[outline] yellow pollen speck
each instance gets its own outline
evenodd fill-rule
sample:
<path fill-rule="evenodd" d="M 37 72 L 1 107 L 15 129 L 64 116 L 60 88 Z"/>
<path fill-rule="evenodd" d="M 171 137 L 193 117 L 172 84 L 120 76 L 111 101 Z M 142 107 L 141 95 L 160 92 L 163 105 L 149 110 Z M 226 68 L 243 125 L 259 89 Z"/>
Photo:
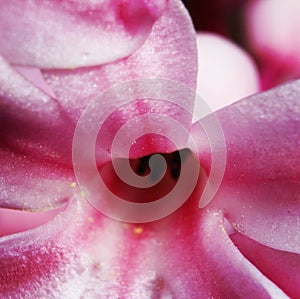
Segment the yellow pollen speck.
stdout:
<path fill-rule="evenodd" d="M 133 231 L 134 231 L 135 234 L 141 234 L 143 232 L 143 228 L 141 227 L 135 227 Z"/>
<path fill-rule="evenodd" d="M 74 188 L 76 186 L 76 182 L 72 182 L 70 186 L 72 188 Z"/>
<path fill-rule="evenodd" d="M 93 223 L 94 221 L 95 220 L 91 217 L 89 217 L 88 220 L 89 223 Z"/>

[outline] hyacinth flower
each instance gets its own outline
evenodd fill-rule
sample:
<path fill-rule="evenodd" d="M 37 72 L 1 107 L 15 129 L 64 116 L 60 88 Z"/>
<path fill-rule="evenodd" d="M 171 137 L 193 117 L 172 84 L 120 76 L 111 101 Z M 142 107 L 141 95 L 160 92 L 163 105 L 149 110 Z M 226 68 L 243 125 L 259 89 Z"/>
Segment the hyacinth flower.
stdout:
<path fill-rule="evenodd" d="M 290 298 L 300 297 L 300 198 L 300 147 L 300 81 L 295 81 L 251 96 L 226 106 L 229 96 L 240 97 L 260 91 L 252 62 L 244 57 L 236 63 L 236 49 L 228 49 L 228 43 L 210 35 L 196 35 L 187 11 L 179 1 L 92 1 L 25 1 L 19 3 L 3 0 L 0 21 L 0 68 L 1 175 L 0 188 L 0 298 Z M 154 221 L 122 221 L 122 210 L 112 208 L 115 218 L 100 212 L 96 203 L 111 201 L 90 175 L 85 149 L 92 146 L 83 139 L 76 140 L 78 128 L 88 135 L 96 125 L 100 138 L 95 138 L 94 155 L 97 169 L 111 190 L 129 203 L 144 204 L 158 200 L 176 186 L 181 179 L 193 179 L 191 171 L 188 176 L 182 171 L 198 165 L 195 187 L 186 199 L 178 192 L 180 206 L 175 211 Z M 210 49 L 215 51 L 223 46 L 221 55 L 238 65 L 228 78 L 230 89 L 219 93 L 226 96 L 220 102 L 207 86 L 220 86 L 202 71 L 209 61 L 214 62 Z M 160 183 L 150 189 L 129 186 L 118 178 L 114 163 L 122 166 L 127 161 L 138 176 L 152 179 L 151 158 L 159 153 L 166 161 L 166 170 Z M 119 148 L 116 156 L 112 156 L 112 142 L 120 129 L 127 124 L 124 143 L 138 130 L 143 133 L 134 141 L 128 155 Z M 147 95 L 156 92 L 174 96 L 162 99 L 148 96 L 123 99 L 123 93 L 135 95 L 135 89 Z M 203 91 L 206 100 L 216 112 L 202 114 L 203 101 L 192 93 L 196 90 L 197 74 L 199 95 Z M 245 89 L 233 84 L 236 77 L 248 78 Z M 174 123 L 179 124 L 189 132 L 188 136 L 174 129 Z M 211 174 L 221 175 L 215 192 Z M 166 120 L 159 135 L 157 127 L 165 116 Z M 80 183 L 86 173 L 89 180 L 84 187 Z M 136 122 L 149 116 L 157 121 Z M 181 97 L 181 90 L 187 91 L 188 97 Z M 179 145 L 169 142 L 170 135 Z M 221 154 L 221 163 L 213 164 Z M 80 159 L 73 153 L 79 148 Z M 197 118 L 185 111 L 193 111 Z M 99 125 L 94 119 L 104 120 Z M 215 124 L 221 131 L 214 132 Z"/>

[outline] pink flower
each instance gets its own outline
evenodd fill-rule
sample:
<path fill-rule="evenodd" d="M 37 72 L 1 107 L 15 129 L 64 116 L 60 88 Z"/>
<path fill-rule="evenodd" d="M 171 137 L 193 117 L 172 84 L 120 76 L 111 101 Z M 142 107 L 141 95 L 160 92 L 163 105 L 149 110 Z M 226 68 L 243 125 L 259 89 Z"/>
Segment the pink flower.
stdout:
<path fill-rule="evenodd" d="M 179 1 L 118 1 L 25 1 L 21 3 L 3 2 L 1 11 L 0 74 L 1 171 L 0 182 L 0 292 L 1 298 L 280 298 L 300 297 L 300 211 L 299 206 L 300 170 L 300 107 L 299 103 L 300 81 L 295 81 L 239 101 L 191 124 L 191 115 L 184 110 L 193 109 L 193 92 L 196 88 L 197 74 L 197 56 L 196 35 L 187 12 Z M 112 219 L 98 212 L 85 198 L 109 202 L 105 193 L 79 189 L 74 170 L 80 183 L 82 170 L 94 187 L 89 167 L 79 169 L 72 148 L 74 133 L 83 130 L 88 138 L 98 119 L 103 120 L 94 156 L 98 169 L 110 188 L 131 203 L 146 203 L 167 193 L 179 182 L 186 164 L 188 170 L 200 164 L 196 187 L 183 205 L 168 217 L 147 223 L 128 223 Z M 149 172 L 150 155 L 162 153 L 168 163 L 167 171 L 157 189 L 128 188 L 113 172 L 112 163 L 129 161 L 138 175 L 147 176 Z M 240 55 L 240 61 L 232 60 L 238 66 L 228 79 L 231 83 L 239 76 L 249 78 L 242 89 L 234 89 L 240 97 L 259 90 L 255 68 L 245 53 Z M 128 138 L 137 132 L 154 132 L 135 140 L 128 157 L 121 147 L 117 148 L 118 157 L 111 160 L 112 142 L 122 125 L 129 123 L 126 133 L 120 140 L 126 144 Z M 223 47 L 227 60 L 240 51 L 214 36 L 206 36 L 205 49 Z M 139 90 L 147 94 L 164 91 L 175 98 L 136 97 L 127 102 L 122 100 L 123 92 L 135 96 Z M 175 129 L 175 123 L 189 130 L 197 148 L 191 147 L 186 135 Z M 88 161 L 85 148 L 91 146 L 83 141 L 79 146 L 83 161 Z M 219 186 L 213 186 L 212 174 L 223 175 Z M 201 52 L 210 54 L 199 44 L 199 70 L 201 70 Z M 155 121 L 129 122 L 160 115 Z M 180 145 L 168 142 L 167 136 L 173 136 Z M 222 134 L 214 133 L 216 123 L 220 124 Z M 215 189 L 212 202 L 205 196 Z M 156 91 L 148 87 L 154 82 L 159 84 Z M 160 120 L 166 117 L 166 126 L 160 126 Z M 183 179 L 193 180 L 192 172 Z M 215 168 L 215 161 L 225 168 Z M 226 165 L 222 155 L 226 148 Z M 197 98 L 196 108 L 203 105 Z M 240 70 L 247 66 L 247 74 Z M 179 156 L 184 158 L 181 166 Z"/>

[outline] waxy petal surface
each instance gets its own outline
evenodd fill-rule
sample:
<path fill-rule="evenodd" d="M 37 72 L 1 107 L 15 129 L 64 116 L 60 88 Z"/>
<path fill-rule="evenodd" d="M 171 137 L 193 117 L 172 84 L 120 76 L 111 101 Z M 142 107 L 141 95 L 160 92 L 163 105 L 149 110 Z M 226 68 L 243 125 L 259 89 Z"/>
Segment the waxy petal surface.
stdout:
<path fill-rule="evenodd" d="M 80 246 L 78 246 L 78 236 L 83 242 L 85 231 L 76 230 L 82 226 L 83 218 L 81 208 L 78 204 L 72 203 L 63 215 L 59 214 L 51 221 L 43 226 L 18 234 L 2 237 L 0 240 L 0 264 L 1 268 L 0 277 L 0 283 L 1 289 L 0 293 L 2 298 L 18 298 L 22 297 L 27 298 L 33 297 L 50 298 L 60 298 L 58 297 L 71 298 L 82 286 L 76 279 L 76 274 L 84 272 L 84 267 L 80 262 Z M 77 291 L 75 285 L 78 284 Z M 74 283 L 71 288 L 72 281 Z"/>
<path fill-rule="evenodd" d="M 229 238 L 222 213 L 217 211 L 205 211 L 197 208 L 197 198 L 194 198 L 171 216 L 158 222 L 141 225 L 125 224 L 104 217 L 74 196 L 65 212 L 44 226 L 22 233 L 5 237 L 0 240 L 0 261 L 1 267 L 0 280 L 2 288 L 1 292 L 2 298 L 17 298 L 26 296 L 64 298 L 100 298 L 153 298 L 168 297 L 177 298 L 228 297 L 255 295 L 256 298 L 267 298 L 279 296 L 287 298 L 283 292 L 242 256 Z"/>
<path fill-rule="evenodd" d="M 191 21 L 182 3 L 177 1 L 170 1 L 167 8 L 161 18 L 156 22 L 150 35 L 142 47 L 129 57 L 120 61 L 102 66 L 71 72 L 73 71 L 44 71 L 45 78 L 60 100 L 64 108 L 68 110 L 70 115 L 77 120 L 80 114 L 89 101 L 100 96 L 102 91 L 112 86 L 121 82 L 142 78 L 170 79 L 184 84 L 193 89 L 196 85 L 197 61 L 197 53 L 195 35 Z M 191 114 L 187 117 L 183 115 L 181 110 L 174 109 L 174 105 L 170 105 L 163 103 L 156 105 L 152 100 L 147 100 L 121 107 L 122 103 L 111 97 L 108 101 L 104 101 L 100 108 L 94 108 L 98 113 L 106 117 L 108 107 L 115 107 L 116 111 L 120 106 L 120 111 L 116 113 L 115 120 L 109 127 L 108 133 L 111 134 L 119 124 L 124 123 L 129 119 L 146 112 L 161 113 L 167 115 L 172 115 L 181 123 L 186 124 L 191 121 Z M 187 107 L 191 112 L 193 105 L 193 99 L 182 98 L 177 104 Z M 149 154 L 155 151 L 164 152 L 164 144 L 160 143 L 153 149 L 149 152 L 143 152 L 144 155 Z M 151 128 L 151 124 L 144 127 L 144 132 Z"/>
<path fill-rule="evenodd" d="M 186 10 L 179 1 L 170 1 L 163 15 L 154 25 L 151 33 L 146 41 L 137 51 L 127 58 L 108 64 L 72 70 L 40 70 L 49 88 L 42 84 L 34 85 L 35 79 L 26 74 L 26 79 L 17 72 L 14 73 L 17 79 L 13 78 L 5 83 L 9 88 L 14 88 L 11 93 L 4 93 L 1 101 L 5 107 L 1 111 L 3 140 L 8 140 L 9 146 L 15 148 L 20 151 L 45 157 L 45 159 L 66 165 L 71 165 L 71 152 L 72 140 L 76 124 L 83 110 L 91 100 L 98 96 L 106 89 L 121 82 L 133 79 L 149 77 L 166 78 L 180 82 L 194 88 L 196 83 L 197 61 L 197 53 L 194 32 L 191 21 Z M 177 120 L 185 124 L 190 122 L 191 115 L 187 119 L 173 107 L 154 106 L 148 99 L 138 107 L 131 104 L 118 114 L 116 125 L 124 122 L 137 111 L 148 111 L 152 109 L 168 115 L 174 115 Z M 27 91 L 31 103 L 29 112 L 25 95 L 16 96 L 20 80 L 39 93 L 33 97 L 31 90 Z M 106 115 L 106 106 L 115 105 L 117 109 L 122 103 L 117 103 L 111 98 L 109 102 L 100 105 L 95 112 Z M 153 150 L 164 150 L 163 143 L 159 143 Z M 193 107 L 193 99 L 189 99 L 185 106 Z M 10 70 L 14 70 L 4 60 L 3 65 Z M 50 97 L 46 90 L 51 90 L 56 98 Z M 38 114 L 31 112 L 40 109 Z M 21 108 L 19 102 L 23 103 Z"/>
<path fill-rule="evenodd" d="M 300 167 L 300 81 L 295 81 L 240 101 L 222 110 L 218 111 L 215 115 L 220 121 L 225 139 L 227 158 L 225 172 L 220 189 L 211 204 L 224 210 L 229 220 L 239 232 L 265 245 L 281 250 L 300 253 Z M 204 167 L 209 171 L 210 167 L 210 150 L 208 140 L 196 123 L 194 130 L 198 130 L 198 135 L 200 158 Z M 221 136 L 210 136 L 210 138 L 218 138 Z M 212 116 L 208 116 L 204 122 Z"/>
<path fill-rule="evenodd" d="M 31 156 L 14 152 L 8 149 L 0 149 L 0 208 L 10 208 L 30 210 L 40 210 L 51 209 L 56 206 L 59 206 L 66 202 L 69 197 L 73 194 L 75 185 L 75 179 L 71 168 L 64 168 L 60 165 L 43 161 Z"/>
<path fill-rule="evenodd" d="M 0 237 L 13 234 L 20 232 L 26 231 L 44 224 L 55 218 L 55 216 L 64 210 L 65 206 L 64 204 L 58 208 L 42 211 L 37 211 L 33 212 L 29 211 L 0 208 Z"/>
<path fill-rule="evenodd" d="M 66 161 L 71 159 L 71 152 L 63 144 L 72 142 L 72 138 L 66 134 L 71 122 L 66 113 L 62 110 L 58 101 L 51 94 L 51 89 L 47 89 L 39 70 L 31 68 L 13 68 L 0 56 L 0 66 L 1 70 L 0 81 L 1 96 L 0 105 L 0 123 L 1 127 L 0 136 L 0 207 L 31 210 L 40 210 L 51 209 L 64 203 L 71 192 L 71 184 L 75 181 L 70 164 L 66 166 L 61 163 L 54 163 L 49 160 Z M 35 155 L 35 149 L 39 149 L 45 154 L 46 158 Z M 64 131 L 56 129 L 64 127 Z M 25 72 L 26 77 L 22 76 Z"/>
<path fill-rule="evenodd" d="M 299 185 L 299 157 L 297 149 L 299 142 L 299 107 L 296 100 L 299 94 L 299 83 L 288 85 L 238 104 L 216 113 L 223 127 L 228 153 L 227 166 L 223 183 L 215 200 L 205 209 L 198 209 L 198 199 L 205 183 L 204 175 L 200 176 L 197 190 L 186 204 L 170 216 L 157 222 L 139 225 L 121 223 L 105 217 L 97 212 L 86 202 L 73 182 L 70 159 L 67 153 L 71 153 L 70 142 L 75 125 L 82 111 L 91 99 L 110 86 L 125 80 L 151 76 L 173 79 L 194 88 L 196 75 L 196 51 L 191 23 L 179 2 L 175 1 L 170 3 L 165 13 L 154 26 L 149 38 L 140 49 L 127 58 L 110 64 L 71 71 L 58 70 L 24 73 L 24 69 L 19 71 L 26 79 L 31 89 L 42 73 L 44 77 L 36 87 L 56 110 L 59 116 L 43 122 L 42 117 L 50 114 L 45 105 L 36 123 L 44 125 L 37 131 L 26 129 L 18 131 L 28 120 L 31 126 L 34 119 L 25 115 L 27 111 L 22 105 L 16 119 L 14 112 L 15 106 L 8 101 L 9 93 L 4 94 L 2 102 L 9 108 L 2 113 L 4 126 L 1 157 L 3 166 L 1 188 L 3 206 L 32 207 L 38 203 L 42 209 L 68 201 L 68 208 L 46 224 L 28 231 L 0 238 L 0 295 L 4 298 L 36 297 L 73 298 L 205 298 L 210 297 L 233 298 L 237 297 L 274 298 L 288 298 L 260 268 L 263 264 L 253 264 L 246 259 L 228 236 L 234 229 L 229 227 L 228 221 L 239 231 L 271 246 L 297 252 L 297 209 L 289 210 L 291 206 L 299 207 L 299 200 L 295 198 Z M 142 113 L 161 111 L 167 115 L 175 115 L 179 121 L 186 122 L 185 117 L 168 107 L 156 106 L 147 98 L 140 102 L 117 111 L 116 121 L 121 123 Z M 291 236 L 266 235 L 274 218 L 278 228 L 282 222 L 290 225 Z M 200 135 L 200 157 L 204 168 L 209 172 L 210 155 Z M 165 141 L 156 146 L 146 142 L 145 147 L 150 153 L 165 151 Z M 21 132 L 16 140 L 24 139 L 24 143 L 12 142 L 15 132 Z M 103 106 L 94 113 L 105 113 L 106 102 Z M 34 138 L 40 138 L 41 142 L 38 146 L 33 142 Z M 48 125 L 57 120 L 62 120 L 57 126 Z M 258 213 L 251 213 L 250 202 Z M 290 222 L 284 217 L 292 211 Z M 249 208 L 241 214 L 243 204 Z M 33 100 L 33 107 L 42 103 Z M 55 131 L 60 131 L 65 134 L 59 137 Z M 58 151 L 52 151 L 55 141 Z M 277 205 L 271 201 L 277 195 Z M 252 158 L 253 165 L 247 161 L 248 157 Z M 27 205 L 21 199 L 28 198 Z M 120 103 L 115 102 L 116 109 Z M 281 112 L 285 117 L 279 118 Z M 285 290 L 287 286 L 279 285 Z M 178 60 L 179 53 L 183 58 Z"/>
<path fill-rule="evenodd" d="M 152 26 L 164 11 L 167 4 L 165 0 L 145 1 L 125 1 L 121 0 L 107 1 L 52 1 L 45 0 L 41 1 L 23 1 L 19 2 L 1 1 L 0 22 L 0 29 L 2 33 L 0 39 L 0 52 L 10 63 L 25 66 L 33 66 L 41 68 L 73 68 L 101 64 L 113 61 L 128 56 L 141 46 L 151 31 Z"/>
<path fill-rule="evenodd" d="M 286 294 L 292 298 L 298 298 L 300 295 L 300 255 L 298 254 L 277 250 L 258 243 L 238 233 L 237 233 L 230 236 L 234 243 L 245 257 L 258 268 L 259 268 L 261 272 L 283 290 Z"/>

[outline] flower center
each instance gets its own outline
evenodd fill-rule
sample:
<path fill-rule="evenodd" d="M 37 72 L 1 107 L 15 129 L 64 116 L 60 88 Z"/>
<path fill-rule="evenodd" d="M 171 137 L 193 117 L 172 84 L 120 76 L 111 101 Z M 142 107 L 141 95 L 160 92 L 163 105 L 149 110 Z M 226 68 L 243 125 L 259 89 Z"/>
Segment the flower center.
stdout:
<path fill-rule="evenodd" d="M 151 172 L 149 161 L 150 163 L 150 159 L 156 154 L 151 154 L 138 159 L 131 159 L 130 162 L 132 168 L 136 174 L 143 176 L 150 174 L 154 181 L 155 179 L 161 175 L 164 169 L 162 165 L 158 163 L 154 164 Z M 181 170 L 181 163 L 184 163 L 186 158 L 192 153 L 187 149 L 182 150 L 167 154 L 159 154 L 163 156 L 167 164 L 167 168 L 168 174 L 172 179 L 176 180 L 179 178 Z M 182 157 L 182 162 L 181 160 Z"/>
<path fill-rule="evenodd" d="M 114 194 L 126 201 L 138 203 L 144 203 L 158 200 L 170 193 L 175 186 L 181 174 L 181 170 L 184 164 L 188 163 L 189 159 L 197 161 L 189 149 L 183 149 L 181 150 L 166 154 L 157 154 L 157 153 L 145 156 L 135 159 L 125 159 L 119 158 L 112 162 L 108 163 L 100 170 L 100 174 L 106 185 Z M 118 170 L 128 166 L 128 161 L 131 169 L 139 178 L 143 177 L 153 186 L 146 188 L 138 187 L 138 183 L 133 186 L 120 178 L 115 170 L 114 165 L 117 165 Z M 164 159 L 165 163 L 161 163 L 162 159 Z M 155 158 L 159 155 L 160 159 Z"/>

